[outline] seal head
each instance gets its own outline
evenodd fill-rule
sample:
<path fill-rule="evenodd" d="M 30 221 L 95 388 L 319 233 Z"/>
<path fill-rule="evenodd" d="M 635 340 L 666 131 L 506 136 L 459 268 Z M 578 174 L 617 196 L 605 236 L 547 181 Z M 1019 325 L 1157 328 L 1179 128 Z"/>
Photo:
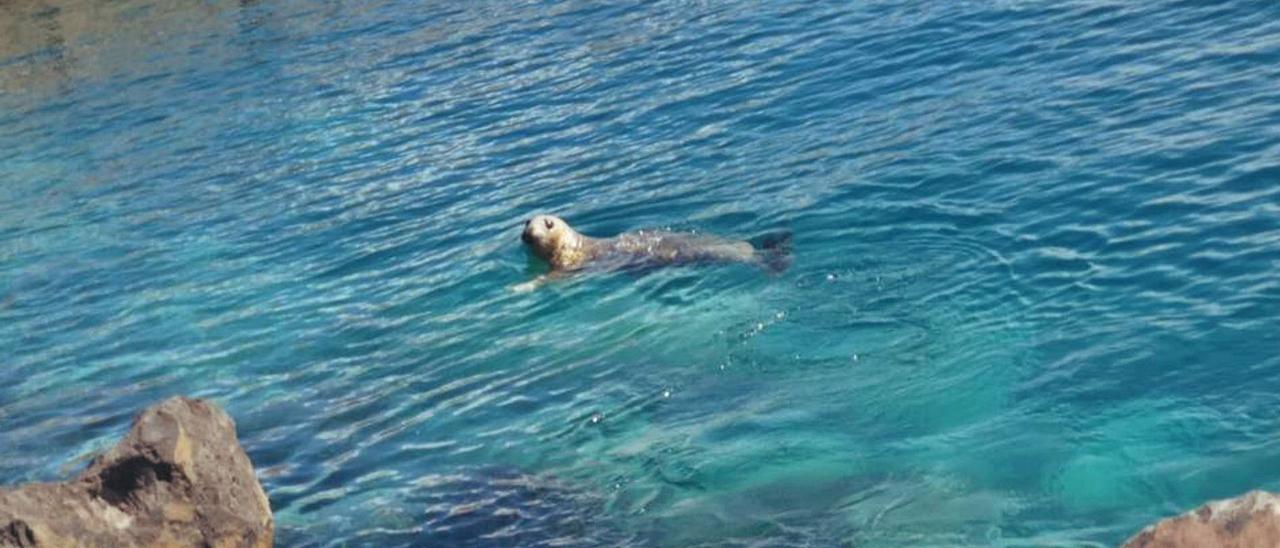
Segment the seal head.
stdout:
<path fill-rule="evenodd" d="M 539 257 L 549 263 L 553 270 L 574 270 L 583 266 L 588 260 L 588 238 L 577 232 L 562 219 L 551 215 L 537 215 L 526 221 L 521 237 L 522 241 Z"/>

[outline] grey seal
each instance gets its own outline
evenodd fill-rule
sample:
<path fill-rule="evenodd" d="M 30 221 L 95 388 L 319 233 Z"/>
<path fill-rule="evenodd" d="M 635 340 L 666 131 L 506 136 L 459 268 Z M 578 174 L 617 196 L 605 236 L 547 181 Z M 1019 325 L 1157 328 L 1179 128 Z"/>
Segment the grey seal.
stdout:
<path fill-rule="evenodd" d="M 705 234 L 659 230 L 642 230 L 624 233 L 608 238 L 586 236 L 577 231 L 561 218 L 551 215 L 536 215 L 524 222 L 521 239 L 537 257 L 545 261 L 551 268 L 550 273 L 513 287 L 518 291 L 528 291 L 550 280 L 585 270 L 609 270 L 642 269 L 678 265 L 717 263 L 743 263 L 756 265 L 773 274 L 782 273 L 789 265 L 791 235 L 787 232 L 763 238 L 760 248 L 747 241 Z"/>

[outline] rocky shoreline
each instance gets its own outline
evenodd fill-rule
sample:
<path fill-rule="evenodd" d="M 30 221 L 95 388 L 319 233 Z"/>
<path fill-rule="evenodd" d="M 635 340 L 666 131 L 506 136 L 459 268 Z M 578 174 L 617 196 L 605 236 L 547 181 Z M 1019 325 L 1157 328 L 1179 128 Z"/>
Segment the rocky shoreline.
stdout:
<path fill-rule="evenodd" d="M 1280 546 L 1280 496 L 1265 491 L 1252 491 L 1238 497 L 1210 502 L 1182 515 L 1162 520 L 1144 529 L 1125 543 L 1124 548 L 1220 547 L 1243 548 Z"/>
<path fill-rule="evenodd" d="M 78 477 L 62 483 L 40 483 L 0 490 L 0 546 L 180 546 L 267 547 L 273 544 L 274 528 L 268 499 L 256 477 L 251 462 L 237 440 L 234 422 L 223 410 L 208 401 L 176 397 L 148 408 L 134 418 L 132 427 L 123 440 L 97 459 Z"/>
<path fill-rule="evenodd" d="M 120 443 L 96 459 L 78 477 L 62 483 L 38 483 L 0 490 L 0 546 L 38 547 L 49 546 L 174 546 L 265 547 L 273 545 L 274 525 L 269 502 L 249 459 L 237 440 L 234 421 L 221 408 L 205 400 L 175 397 L 147 408 L 135 417 L 131 429 Z M 1127 548 L 1237 547 L 1280 547 L 1280 495 L 1254 490 L 1236 498 L 1214 501 L 1184 514 L 1159 521 L 1137 533 L 1122 545 Z"/>

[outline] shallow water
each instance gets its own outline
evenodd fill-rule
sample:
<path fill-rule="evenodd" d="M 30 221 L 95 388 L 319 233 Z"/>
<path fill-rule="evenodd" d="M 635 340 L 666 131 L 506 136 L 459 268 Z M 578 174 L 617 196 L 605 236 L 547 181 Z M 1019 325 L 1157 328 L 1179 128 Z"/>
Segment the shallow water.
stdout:
<path fill-rule="evenodd" d="M 65 478 L 118 438 L 136 409 L 175 393 L 210 397 L 230 410 L 273 503 L 280 545 L 886 545 L 1115 544 L 1154 518 L 1251 488 L 1280 488 L 1280 314 L 1280 9 L 1270 2 L 1050 2 L 805 4 L 671 3 L 615 8 L 574 3 L 206 2 L 175 6 L 141 0 L 94 3 L 22 0 L 0 6 L 0 484 Z M 538 211 L 557 212 L 591 235 L 658 226 L 749 237 L 783 229 L 795 232 L 795 265 L 777 279 L 741 265 L 589 277 L 521 295 L 506 290 L 539 272 L 517 241 L 519 221 Z"/>

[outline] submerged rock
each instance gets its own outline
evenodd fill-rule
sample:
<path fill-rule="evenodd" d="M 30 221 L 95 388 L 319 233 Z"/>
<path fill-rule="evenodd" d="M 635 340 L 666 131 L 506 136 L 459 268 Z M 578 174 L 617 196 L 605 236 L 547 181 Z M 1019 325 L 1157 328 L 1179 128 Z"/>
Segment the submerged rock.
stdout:
<path fill-rule="evenodd" d="M 176 397 L 148 408 L 135 418 L 131 429 L 121 443 L 97 458 L 79 477 L 64 483 L 27 485 L 11 489 L 0 489 L 0 546 L 168 546 L 267 547 L 273 542 L 273 522 L 267 498 L 256 478 L 251 463 L 237 441 L 234 422 L 224 411 L 207 401 Z"/>
<path fill-rule="evenodd" d="M 1211 502 L 1183 515 L 1162 520 L 1146 528 L 1125 543 L 1125 548 L 1224 547 L 1239 548 L 1280 546 L 1280 496 L 1269 492 L 1253 491 L 1235 498 Z"/>

